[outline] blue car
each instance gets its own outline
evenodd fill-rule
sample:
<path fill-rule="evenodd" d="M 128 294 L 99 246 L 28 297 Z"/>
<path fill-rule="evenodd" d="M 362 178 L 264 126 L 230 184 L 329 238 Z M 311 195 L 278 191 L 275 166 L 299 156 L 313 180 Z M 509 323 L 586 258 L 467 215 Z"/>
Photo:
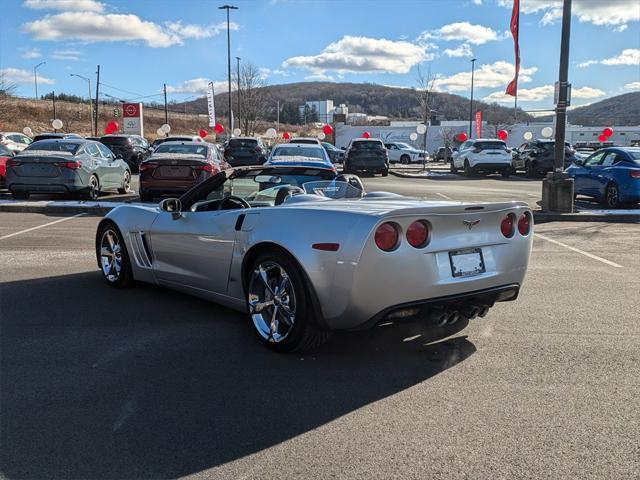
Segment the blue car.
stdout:
<path fill-rule="evenodd" d="M 575 180 L 575 194 L 593 198 L 610 208 L 615 208 L 624 203 L 640 203 L 640 148 L 634 147 L 611 147 L 599 150 L 583 160 L 576 159 L 572 165 L 567 168 L 566 173 Z"/>
<path fill-rule="evenodd" d="M 336 168 L 331 161 L 325 149 L 320 144 L 308 144 L 287 143 L 276 145 L 272 150 L 270 155 L 265 165 L 274 166 L 305 166 L 311 168 L 326 168 L 331 170 L 337 172 Z"/>

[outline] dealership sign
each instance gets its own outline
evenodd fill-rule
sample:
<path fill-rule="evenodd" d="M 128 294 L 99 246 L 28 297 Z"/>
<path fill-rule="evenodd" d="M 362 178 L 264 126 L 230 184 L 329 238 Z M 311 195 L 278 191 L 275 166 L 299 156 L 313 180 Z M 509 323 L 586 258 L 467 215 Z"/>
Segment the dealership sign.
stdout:
<path fill-rule="evenodd" d="M 130 134 L 143 136 L 143 117 L 142 112 L 143 108 L 142 103 L 123 103 L 122 107 L 123 117 L 123 130 L 125 134 Z"/>
<path fill-rule="evenodd" d="M 215 112 L 214 95 L 214 89 L 213 82 L 209 82 L 207 90 L 207 102 L 208 106 L 209 126 L 213 128 L 216 124 Z"/>

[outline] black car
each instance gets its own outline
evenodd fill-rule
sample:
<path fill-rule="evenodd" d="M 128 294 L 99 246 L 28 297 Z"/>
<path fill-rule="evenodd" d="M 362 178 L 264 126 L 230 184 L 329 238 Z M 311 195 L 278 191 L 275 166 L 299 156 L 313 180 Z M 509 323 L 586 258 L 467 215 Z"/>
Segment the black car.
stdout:
<path fill-rule="evenodd" d="M 121 157 L 129 166 L 132 172 L 138 173 L 140 163 L 150 156 L 152 151 L 150 145 L 143 137 L 136 135 L 106 135 L 100 138 L 100 142 L 105 145 L 117 156 Z"/>
<path fill-rule="evenodd" d="M 55 132 L 56 133 L 42 133 L 37 135 L 33 138 L 33 142 L 41 140 L 60 139 L 82 139 L 81 135 L 70 133 L 72 134 L 66 133 L 68 134 Z"/>
<path fill-rule="evenodd" d="M 224 143 L 224 157 L 227 163 L 234 167 L 249 165 L 262 165 L 266 161 L 268 153 L 267 149 L 260 138 L 253 137 L 235 137 Z"/>
<path fill-rule="evenodd" d="M 323 147 L 329 156 L 330 160 L 334 163 L 342 163 L 344 158 L 344 150 L 340 149 L 336 147 L 332 144 L 327 142 L 321 142 Z"/>
<path fill-rule="evenodd" d="M 513 160 L 513 170 L 524 170 L 527 176 L 532 178 L 546 173 L 553 170 L 555 158 L 555 141 L 548 139 L 537 139 L 522 145 L 514 151 Z M 565 156 L 563 169 L 568 167 L 575 159 L 575 152 L 569 143 L 565 142 Z"/>
<path fill-rule="evenodd" d="M 389 162 L 387 150 L 381 140 L 359 138 L 351 140 L 345 152 L 343 169 L 344 173 L 355 173 L 360 172 L 379 173 L 387 177 L 389 168 Z"/>

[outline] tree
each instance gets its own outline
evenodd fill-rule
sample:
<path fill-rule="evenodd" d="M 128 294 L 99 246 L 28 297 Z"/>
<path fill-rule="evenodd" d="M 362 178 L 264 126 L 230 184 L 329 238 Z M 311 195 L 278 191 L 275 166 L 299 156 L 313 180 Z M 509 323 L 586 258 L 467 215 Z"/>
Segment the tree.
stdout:
<path fill-rule="evenodd" d="M 309 123 L 315 123 L 319 122 L 319 117 L 315 104 L 311 107 L 309 114 L 309 118 L 308 116 L 307 121 Z"/>
<path fill-rule="evenodd" d="M 241 101 L 241 119 L 245 134 L 250 135 L 254 133 L 256 126 L 258 120 L 263 117 L 268 103 L 268 96 L 265 88 L 266 84 L 264 76 L 256 65 L 250 62 L 244 62 L 241 67 L 240 72 L 239 90 Z M 234 85 L 238 85 L 238 80 L 236 73 L 232 81 Z"/>
<path fill-rule="evenodd" d="M 9 80 L 4 72 L 0 71 L 0 97 L 10 96 L 14 95 L 17 88 L 17 84 Z"/>
<path fill-rule="evenodd" d="M 427 141 L 428 129 L 432 111 L 431 109 L 433 97 L 433 90 L 436 77 L 431 74 L 430 66 L 425 75 L 423 72 L 420 65 L 418 65 L 417 72 L 417 83 L 416 94 L 419 102 L 421 118 L 426 128 L 423 141 L 423 150 L 425 154 L 423 157 L 423 169 L 426 165 L 426 159 Z"/>
<path fill-rule="evenodd" d="M 298 107 L 294 104 L 290 102 L 285 102 L 282 106 L 280 114 L 280 119 L 281 123 L 290 124 L 300 124 L 300 113 Z"/>

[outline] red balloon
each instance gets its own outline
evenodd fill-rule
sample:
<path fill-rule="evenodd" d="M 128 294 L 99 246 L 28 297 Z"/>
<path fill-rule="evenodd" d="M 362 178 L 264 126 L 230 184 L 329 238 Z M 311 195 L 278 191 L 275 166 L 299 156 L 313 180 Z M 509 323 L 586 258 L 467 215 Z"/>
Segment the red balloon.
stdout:
<path fill-rule="evenodd" d="M 457 135 L 457 140 L 460 142 L 465 142 L 468 138 L 466 133 L 462 132 Z"/>
<path fill-rule="evenodd" d="M 371 136 L 369 132 L 367 131 L 366 131 L 362 133 L 362 138 L 368 139 Z"/>
<path fill-rule="evenodd" d="M 607 140 L 607 136 L 603 133 L 598 136 L 598 140 L 601 142 L 605 142 Z"/>
<path fill-rule="evenodd" d="M 207 131 L 203 129 L 202 128 L 199 132 L 199 136 L 202 138 L 205 138 L 207 135 Z"/>
<path fill-rule="evenodd" d="M 603 129 L 602 134 L 607 138 L 612 136 L 614 132 L 613 132 L 612 128 L 608 127 L 607 127 Z"/>
<path fill-rule="evenodd" d="M 284 132 L 282 136 L 283 139 L 285 140 L 289 140 L 291 138 L 291 134 L 288 132 Z"/>
<path fill-rule="evenodd" d="M 329 135 L 333 132 L 333 128 L 331 127 L 332 126 L 327 124 L 323 126 L 322 131 L 325 135 Z"/>
<path fill-rule="evenodd" d="M 222 124 L 218 123 L 217 123 L 214 128 L 215 133 L 219 134 L 224 132 L 224 127 Z"/>
<path fill-rule="evenodd" d="M 497 132 L 497 135 L 498 139 L 503 140 L 503 141 L 507 139 L 508 135 L 508 132 L 505 130 L 501 130 Z"/>

